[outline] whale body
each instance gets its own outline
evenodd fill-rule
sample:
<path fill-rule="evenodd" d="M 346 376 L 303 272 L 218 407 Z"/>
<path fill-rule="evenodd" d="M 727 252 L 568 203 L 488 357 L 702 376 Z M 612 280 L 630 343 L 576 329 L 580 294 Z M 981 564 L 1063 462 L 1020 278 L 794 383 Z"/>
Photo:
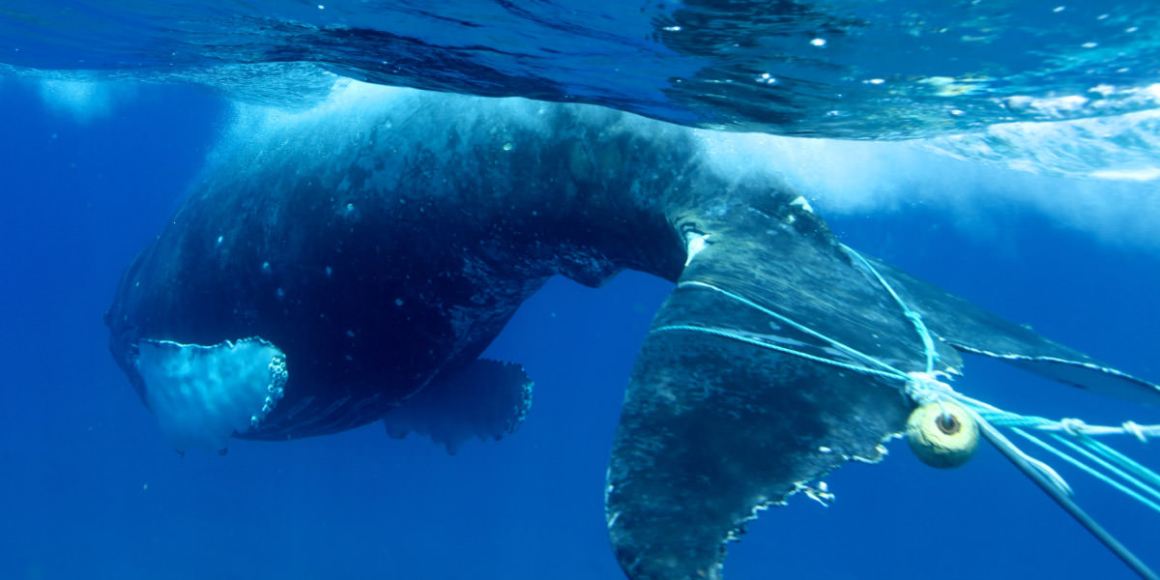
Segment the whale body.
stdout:
<path fill-rule="evenodd" d="M 916 403 L 895 377 L 859 371 L 870 363 L 850 353 L 860 353 L 895 370 L 958 374 L 963 352 L 1000 358 L 1067 383 L 1141 401 L 1160 400 L 1160 388 L 1109 368 L 842 245 L 803 198 L 770 173 L 732 174 L 714 163 L 704 132 L 594 107 L 381 89 L 372 104 L 340 116 L 324 110 L 272 118 L 259 128 L 241 128 L 213 159 L 179 211 L 125 274 L 106 317 L 112 354 L 177 448 L 226 448 L 231 437 L 276 440 L 322 435 L 381 421 L 392 436 L 420 433 L 456 451 L 470 437 L 499 438 L 515 430 L 531 406 L 532 381 L 517 364 L 478 358 L 525 300 L 556 274 L 595 288 L 625 268 L 647 272 L 677 285 L 658 314 L 630 378 L 608 473 L 606 512 L 611 542 L 622 567 L 631 578 L 720 578 L 727 544 L 757 512 L 798 492 L 823 493 L 813 483 L 847 460 L 880 460 L 883 442 L 901 432 Z M 920 316 L 933 341 L 923 342 L 913 317 Z"/>

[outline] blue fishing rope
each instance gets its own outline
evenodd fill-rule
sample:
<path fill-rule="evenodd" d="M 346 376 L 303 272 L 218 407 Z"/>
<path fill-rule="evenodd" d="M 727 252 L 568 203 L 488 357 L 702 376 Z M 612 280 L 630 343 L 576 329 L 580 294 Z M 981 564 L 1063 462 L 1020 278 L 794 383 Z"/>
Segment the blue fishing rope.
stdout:
<path fill-rule="evenodd" d="M 910 308 L 908 304 L 899 296 L 893 288 L 870 262 L 859 253 L 842 243 L 841 248 L 849 255 L 859 262 L 862 267 L 874 276 L 880 284 L 900 307 L 905 317 L 910 320 L 922 340 L 925 358 L 925 372 L 929 374 L 933 372 L 937 357 L 937 353 L 931 336 L 924 322 L 920 313 Z"/>
<path fill-rule="evenodd" d="M 895 372 L 883 371 L 814 355 L 794 349 L 773 344 L 755 337 L 748 337 L 732 331 L 692 325 L 676 324 L 678 325 L 667 325 L 655 328 L 653 332 L 689 331 L 703 333 L 722 337 L 799 357 L 811 361 L 846 369 L 857 372 L 882 376 L 888 378 L 900 378 Z"/>
<path fill-rule="evenodd" d="M 1086 446 L 1112 460 L 1136 474 L 1136 476 L 1149 481 L 1152 484 L 1160 488 L 1160 475 L 1113 448 L 1101 442 L 1085 436 L 1079 438 L 1079 441 Z"/>
<path fill-rule="evenodd" d="M 1039 447 L 1067 462 L 1084 472 L 1136 500 L 1160 514 L 1160 506 L 1117 481 L 1057 448 L 1020 428 L 1013 428 L 1012 431 Z M 1070 446 L 1072 443 L 1061 438 L 1056 438 Z M 1148 490 L 1153 494 L 1157 493 L 1156 490 Z"/>
<path fill-rule="evenodd" d="M 832 346 L 856 358 L 890 371 L 895 377 L 909 380 L 908 375 L 904 372 L 875 357 L 866 354 L 860 351 L 781 314 L 762 306 L 743 296 L 708 283 L 697 281 L 686 281 L 678 284 L 678 288 L 689 287 L 701 287 L 719 293 L 771 317 L 802 332 L 826 342 Z M 785 349 L 793 353 L 809 357 L 804 353 L 791 349 Z M 830 361 L 826 364 L 833 364 L 837 361 Z"/>
<path fill-rule="evenodd" d="M 1066 446 L 1076 453 L 1109 471 L 1135 486 L 1140 490 L 1160 500 L 1160 490 L 1156 489 L 1096 455 L 1072 441 L 1053 433 L 1051 438 Z M 1151 500 L 1138 496 L 1133 492 L 1126 490 L 1122 490 L 1154 510 L 1160 513 L 1160 505 Z M 1105 481 L 1114 485 L 1111 481 Z"/>

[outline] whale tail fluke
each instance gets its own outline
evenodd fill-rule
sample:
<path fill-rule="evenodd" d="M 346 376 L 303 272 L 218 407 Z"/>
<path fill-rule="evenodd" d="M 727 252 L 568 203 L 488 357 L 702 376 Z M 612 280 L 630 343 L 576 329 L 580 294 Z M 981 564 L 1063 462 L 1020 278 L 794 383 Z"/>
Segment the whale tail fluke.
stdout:
<path fill-rule="evenodd" d="M 839 243 L 805 211 L 782 215 L 771 210 L 740 212 L 709 227 L 708 242 L 692 255 L 673 293 L 657 314 L 631 376 L 608 472 L 605 517 L 621 568 L 633 579 L 722 579 L 726 547 L 762 509 L 783 503 L 796 493 L 825 504 L 834 498 L 822 478 L 848 460 L 875 462 L 885 454 L 884 442 L 905 430 L 908 416 L 925 397 L 960 396 L 947 382 L 962 365 L 961 352 L 1001 358 L 1040 374 L 1099 392 L 1152 402 L 1160 401 L 1160 387 L 1103 365 L 936 288 L 864 257 Z M 977 417 L 1029 419 L 977 401 Z M 1081 510 L 1062 492 L 1053 496 L 1082 520 Z M 1054 473 L 1049 469 L 1032 466 L 1033 476 Z M 1134 557 L 1123 549 L 1116 551 L 1127 563 Z"/>

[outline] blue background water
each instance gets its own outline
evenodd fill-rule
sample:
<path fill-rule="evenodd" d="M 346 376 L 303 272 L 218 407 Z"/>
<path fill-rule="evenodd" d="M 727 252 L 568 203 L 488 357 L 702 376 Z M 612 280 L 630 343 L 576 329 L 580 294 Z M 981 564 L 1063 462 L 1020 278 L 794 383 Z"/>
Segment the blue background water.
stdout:
<path fill-rule="evenodd" d="M 237 442 L 228 456 L 173 453 L 106 351 L 101 316 L 123 269 L 173 212 L 227 116 L 227 105 L 209 92 L 187 88 L 142 88 L 113 115 L 81 123 L 45 108 L 33 87 L 12 82 L 0 86 L 0 502 L 0 578 L 619 578 L 606 538 L 602 505 L 605 466 L 628 373 L 653 312 L 669 290 L 667 283 L 628 273 L 599 291 L 556 280 L 526 305 L 491 349 L 491 356 L 522 362 L 538 383 L 534 410 L 518 434 L 498 444 L 476 442 L 452 458 L 426 440 L 389 440 L 377 426 L 326 438 L 275 444 Z M 827 510 L 802 498 L 763 515 L 726 561 L 730 578 L 916 576 L 973 577 L 1129 577 L 1119 564 L 989 448 L 964 469 L 940 473 L 920 465 L 899 441 L 883 465 L 848 465 L 828 480 L 839 499 Z M 961 227 L 963 216 L 923 207 L 830 219 L 843 240 L 1144 377 L 1159 379 L 1160 259 L 1144 250 L 1107 246 L 1017 207 L 996 203 L 972 209 L 971 227 Z M 973 359 L 963 389 L 1009 407 L 1054 416 L 1082 414 L 1089 419 L 1158 421 L 1160 412 L 1099 399 Z M 1066 470 L 1085 504 L 1153 564 L 1160 564 L 1157 516 Z M 1153 465 L 1160 464 L 1157 445 L 1120 444 Z"/>

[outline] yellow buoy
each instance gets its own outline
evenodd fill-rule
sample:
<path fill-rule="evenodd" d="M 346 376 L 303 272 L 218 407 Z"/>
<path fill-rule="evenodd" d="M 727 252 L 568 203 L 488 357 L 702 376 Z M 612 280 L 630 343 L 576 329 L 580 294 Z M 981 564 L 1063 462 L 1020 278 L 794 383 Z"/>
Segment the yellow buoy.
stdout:
<path fill-rule="evenodd" d="M 971 457 L 978 444 L 979 434 L 978 427 L 969 412 L 959 404 L 949 401 L 943 401 L 919 406 L 911 414 L 907 423 L 907 438 L 913 452 L 926 464 L 938 468 L 948 468 L 957 467 L 967 462 Z"/>

